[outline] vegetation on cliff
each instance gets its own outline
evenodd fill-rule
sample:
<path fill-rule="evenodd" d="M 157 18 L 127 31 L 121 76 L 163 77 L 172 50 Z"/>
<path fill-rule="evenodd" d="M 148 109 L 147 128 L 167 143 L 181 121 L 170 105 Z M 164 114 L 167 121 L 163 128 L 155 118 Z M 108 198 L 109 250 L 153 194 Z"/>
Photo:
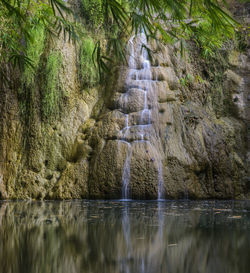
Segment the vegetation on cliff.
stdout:
<path fill-rule="evenodd" d="M 127 69 L 120 66 L 122 61 L 126 62 L 125 52 L 128 39 L 136 33 L 143 31 L 150 42 L 143 45 L 149 53 L 155 87 L 152 98 L 154 116 L 160 119 L 155 128 L 159 150 L 154 152 L 142 145 L 137 154 L 132 155 L 131 172 L 133 179 L 137 198 L 156 198 L 157 186 L 149 181 L 157 181 L 157 158 L 162 156 L 162 169 L 168 197 L 177 198 L 188 192 L 190 198 L 230 198 L 244 193 L 244 125 L 229 107 L 241 106 L 241 95 L 245 89 L 239 89 L 244 79 L 234 73 L 239 68 L 238 59 L 247 60 L 245 55 L 233 57 L 234 65 L 230 63 L 228 53 L 234 46 L 231 42 L 227 43 L 239 26 L 225 11 L 221 1 L 209 0 L 194 1 L 148 0 L 141 1 L 95 0 L 42 1 L 36 0 L 0 0 L 0 62 L 1 66 L 0 95 L 0 155 L 0 198 L 57 198 L 61 199 L 99 197 L 117 198 L 121 194 L 121 176 L 126 156 L 126 145 L 116 146 L 120 132 L 128 122 L 137 125 L 145 96 L 133 89 L 129 102 L 130 118 L 126 119 L 123 101 L 119 99 L 130 86 L 125 85 Z M 239 37 L 240 47 L 244 49 L 244 39 Z M 130 142 L 136 138 L 131 134 Z"/>
<path fill-rule="evenodd" d="M 204 57 L 213 56 L 216 50 L 224 46 L 227 40 L 235 36 L 235 26 L 240 27 L 225 10 L 226 1 L 208 0 L 188 0 L 184 1 L 162 0 L 77 0 L 73 1 L 53 0 L 46 1 L 30 0 L 0 0 L 1 7 L 0 14 L 0 74 L 2 89 L 14 84 L 18 86 L 21 112 L 28 116 L 32 115 L 31 110 L 34 93 L 39 81 L 40 91 L 39 99 L 41 104 L 40 111 L 43 121 L 60 116 L 60 107 L 61 101 L 64 97 L 64 90 L 59 90 L 59 78 L 60 68 L 63 64 L 60 60 L 60 53 L 53 43 L 58 37 L 62 37 L 66 40 L 76 42 L 77 52 L 77 64 L 80 89 L 83 90 L 95 87 L 118 62 L 126 62 L 125 50 L 128 38 L 134 33 L 144 32 L 148 39 L 154 39 L 158 43 L 173 43 L 180 42 L 180 50 L 183 55 L 188 46 L 188 42 L 193 41 L 197 46 Z M 236 32 L 236 37 L 242 41 L 240 32 Z M 152 51 L 144 45 L 150 56 Z M 77 8 L 73 5 L 78 3 Z"/>
<path fill-rule="evenodd" d="M 1 52 L 0 59 L 1 65 L 5 66 L 9 64 L 16 66 L 22 69 L 26 64 L 32 67 L 37 66 L 37 55 L 34 51 L 30 52 L 32 47 L 38 50 L 41 44 L 36 40 L 42 38 L 37 36 L 37 32 L 42 28 L 52 35 L 59 35 L 63 29 L 66 35 L 67 31 L 71 36 L 73 33 L 73 27 L 69 21 L 65 19 L 64 12 L 70 12 L 69 8 L 65 6 L 64 2 L 60 0 L 41 1 L 31 0 L 10 0 L 12 1 L 0 0 L 1 7 L 0 14 L 1 21 L 0 22 L 0 48 Z M 1 68 L 1 76 L 6 78 L 5 70 Z"/>
<path fill-rule="evenodd" d="M 96 41 L 96 53 L 95 57 L 101 73 L 108 69 L 108 64 L 115 60 L 110 58 L 111 55 L 125 59 L 124 52 L 125 42 L 128 36 L 133 32 L 137 32 L 144 31 L 148 38 L 169 42 L 181 41 L 181 51 L 185 46 L 185 41 L 192 39 L 202 48 L 204 55 L 212 55 L 215 47 L 221 47 L 225 39 L 232 37 L 236 23 L 224 10 L 219 4 L 222 1 L 212 0 L 190 0 L 184 1 L 162 0 L 140 0 L 139 2 L 134 0 L 96 0 L 92 1 L 88 0 L 81 0 L 81 16 L 84 20 L 86 25 L 80 28 L 86 27 L 97 33 L 103 31 L 106 33 L 107 45 L 110 54 L 107 54 L 107 49 L 103 47 L 101 41 Z M 10 0 L 12 1 L 1 0 L 0 2 L 2 7 L 0 13 L 1 20 L 0 27 L 0 32 L 1 36 L 0 41 L 1 54 L 0 61 L 4 65 L 10 63 L 15 66 L 18 65 L 20 69 L 25 65 L 36 66 L 34 58 L 36 56 L 29 55 L 29 50 L 27 45 L 30 43 L 36 46 L 36 38 L 34 29 L 43 27 L 48 34 L 59 35 L 63 30 L 65 38 L 67 33 L 69 40 L 72 36 L 76 37 L 75 29 L 76 23 L 72 20 L 66 19 L 65 13 L 71 12 L 64 1 L 60 0 L 41 1 L 33 0 Z M 7 76 L 1 68 L 1 76 L 7 81 Z"/>
<path fill-rule="evenodd" d="M 45 121 L 60 116 L 60 106 L 65 94 L 59 87 L 59 79 L 60 69 L 63 65 L 58 48 L 52 44 L 60 37 L 66 40 L 75 42 L 77 50 L 77 64 L 80 89 L 83 90 L 95 87 L 115 65 L 121 61 L 126 62 L 125 51 L 128 38 L 134 33 L 144 32 L 148 39 L 154 39 L 158 43 L 173 43 L 180 42 L 180 50 L 183 55 L 188 46 L 188 42 L 193 40 L 204 57 L 212 56 L 217 48 L 222 48 L 226 40 L 235 36 L 235 26 L 240 27 L 225 11 L 226 1 L 208 0 L 188 0 L 184 1 L 162 0 L 78 0 L 74 1 L 52 0 L 47 1 L 29 0 L 0 0 L 1 5 L 0 16 L 0 62 L 1 66 L 0 73 L 1 83 L 3 88 L 14 83 L 18 86 L 21 113 L 29 117 L 32 115 L 32 105 L 36 88 L 39 84 L 39 94 L 41 118 Z M 144 45 L 150 56 L 152 51 Z M 74 6 L 75 2 L 79 4 L 76 9 Z"/>

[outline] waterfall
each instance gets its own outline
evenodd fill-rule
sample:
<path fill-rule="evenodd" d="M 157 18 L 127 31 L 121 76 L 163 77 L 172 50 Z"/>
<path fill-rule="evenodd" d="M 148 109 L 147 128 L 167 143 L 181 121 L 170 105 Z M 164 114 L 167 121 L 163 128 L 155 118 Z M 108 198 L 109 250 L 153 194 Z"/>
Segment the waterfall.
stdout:
<path fill-rule="evenodd" d="M 129 188 L 130 180 L 131 159 L 133 154 L 133 147 L 136 142 L 143 142 L 152 146 L 150 142 L 150 135 L 147 129 L 152 126 L 152 122 L 151 118 L 152 112 L 152 104 L 150 107 L 150 100 L 156 104 L 157 100 L 152 100 L 151 98 L 154 94 L 153 82 L 156 81 L 153 78 L 149 56 L 146 48 L 148 47 L 147 42 L 147 38 L 144 33 L 140 33 L 139 35 L 131 37 L 128 44 L 129 57 L 128 62 L 128 74 L 125 83 L 128 87 L 131 82 L 135 83 L 132 87 L 128 88 L 125 94 L 123 94 L 121 99 L 124 106 L 125 126 L 120 132 L 119 142 L 120 140 L 127 144 L 127 152 L 122 175 L 122 198 L 127 200 L 130 196 L 130 192 Z M 136 124 L 130 124 L 130 116 L 127 109 L 129 108 L 128 97 L 131 91 L 136 89 L 136 92 L 142 92 L 143 102 L 142 109 L 139 114 L 139 118 Z M 156 159 L 156 163 L 158 164 L 158 199 L 164 198 L 163 189 L 164 184 L 162 170 L 162 163 L 160 159 Z M 128 140 L 131 134 L 136 138 L 132 141 Z M 155 146 L 154 150 L 157 150 Z"/>
<path fill-rule="evenodd" d="M 158 162 L 158 200 L 164 199 L 164 182 L 162 170 L 162 163 L 160 159 Z"/>
<path fill-rule="evenodd" d="M 128 150 L 127 155 L 124 166 L 123 170 L 122 181 L 122 198 L 126 200 L 129 198 L 129 191 L 130 173 L 130 165 L 132 153 L 132 148 L 129 142 L 128 144 L 127 142 L 128 146 Z"/>

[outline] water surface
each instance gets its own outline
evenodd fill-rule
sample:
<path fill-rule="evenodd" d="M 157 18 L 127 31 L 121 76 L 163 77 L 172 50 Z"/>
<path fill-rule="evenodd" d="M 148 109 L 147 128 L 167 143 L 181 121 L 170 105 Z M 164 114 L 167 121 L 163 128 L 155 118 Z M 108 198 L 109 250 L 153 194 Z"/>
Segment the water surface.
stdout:
<path fill-rule="evenodd" d="M 0 202 L 0 273 L 7 273 L 104 273 L 162 273 L 204 273 L 248 273 L 250 266 L 250 202 L 245 201 L 237 202 L 207 201 L 200 202 L 182 201 L 145 202 L 133 201 L 129 202 L 115 201 L 74 201 L 72 202 Z"/>

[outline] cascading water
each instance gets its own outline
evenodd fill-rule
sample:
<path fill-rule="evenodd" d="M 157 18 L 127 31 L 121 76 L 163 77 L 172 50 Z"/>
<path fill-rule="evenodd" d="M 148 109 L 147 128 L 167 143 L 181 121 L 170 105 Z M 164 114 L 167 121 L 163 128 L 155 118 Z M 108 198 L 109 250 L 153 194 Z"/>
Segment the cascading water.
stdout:
<path fill-rule="evenodd" d="M 130 144 L 131 143 L 127 143 L 128 147 L 128 151 L 126 159 L 123 170 L 122 181 L 122 198 L 124 199 L 128 199 L 129 195 L 129 190 L 130 172 L 130 165 L 132 153 L 132 148 Z"/>
<path fill-rule="evenodd" d="M 158 162 L 158 200 L 164 199 L 164 181 L 162 171 L 162 163 L 160 159 Z"/>
<path fill-rule="evenodd" d="M 153 77 L 151 69 L 151 65 L 146 47 L 147 47 L 147 39 L 145 33 L 140 34 L 132 37 L 129 41 L 129 57 L 128 64 L 129 68 L 126 83 L 129 87 L 129 82 L 133 82 L 135 86 L 130 86 L 122 97 L 123 103 L 125 109 L 129 108 L 128 100 L 131 90 L 135 89 L 143 94 L 143 107 L 139 114 L 139 118 L 136 124 L 130 124 L 130 115 L 125 112 L 125 126 L 120 132 L 119 140 L 127 144 L 127 153 L 124 165 L 122 177 L 122 199 L 128 199 L 130 195 L 129 188 L 131 168 L 131 160 L 133 153 L 133 147 L 135 143 L 144 142 L 152 147 L 152 144 L 149 139 L 148 132 L 149 127 L 152 127 L 152 122 L 151 118 L 152 112 L 152 101 L 156 103 L 154 99 L 149 102 L 150 95 L 154 94 L 153 85 Z M 163 188 L 164 182 L 162 172 L 162 165 L 161 160 L 157 159 L 158 169 L 158 199 L 164 199 Z M 134 137 L 133 141 L 129 142 L 128 137 L 132 133 Z M 153 162 L 156 159 L 152 159 Z"/>

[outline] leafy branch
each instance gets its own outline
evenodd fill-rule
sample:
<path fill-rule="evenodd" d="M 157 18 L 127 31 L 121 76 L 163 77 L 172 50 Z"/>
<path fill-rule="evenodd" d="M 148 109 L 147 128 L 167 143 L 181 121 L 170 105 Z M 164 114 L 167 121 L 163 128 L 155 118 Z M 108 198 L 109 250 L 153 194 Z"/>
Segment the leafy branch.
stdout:
<path fill-rule="evenodd" d="M 178 0 L 132 0 L 128 1 L 110 0 L 103 0 L 102 11 L 104 15 L 104 28 L 109 26 L 112 21 L 112 25 L 116 25 L 119 30 L 115 38 L 111 36 L 107 44 L 112 45 L 109 49 L 109 55 L 104 59 L 106 49 L 100 47 L 101 43 L 97 40 L 95 52 L 95 61 L 98 66 L 99 73 L 102 74 L 109 70 L 107 65 L 111 62 L 113 66 L 117 59 L 123 61 L 127 58 L 124 57 L 125 46 L 123 46 L 128 37 L 132 35 L 132 33 L 137 34 L 143 31 L 146 35 L 148 40 L 153 39 L 165 43 L 172 43 L 180 41 L 181 47 L 181 53 L 183 54 L 185 47 L 185 41 L 194 40 L 201 49 L 205 56 L 213 53 L 215 48 L 220 48 L 226 40 L 234 36 L 235 27 L 241 27 L 225 10 L 226 1 L 210 0 L 188 0 L 184 1 Z M 125 3 L 129 3 L 129 9 L 124 9 Z"/>
<path fill-rule="evenodd" d="M 68 33 L 69 39 L 76 37 L 73 24 L 66 19 L 66 14 L 72 14 L 72 12 L 62 0 L 51 0 L 47 1 L 37 0 L 0 0 L 1 9 L 0 12 L 0 63 L 5 64 L 11 64 L 14 68 L 17 67 L 22 70 L 24 66 L 28 66 L 33 67 L 32 61 L 26 54 L 27 43 L 33 41 L 32 33 L 33 29 L 42 26 L 46 29 L 48 33 L 59 36 L 63 31 L 65 39 Z"/>

